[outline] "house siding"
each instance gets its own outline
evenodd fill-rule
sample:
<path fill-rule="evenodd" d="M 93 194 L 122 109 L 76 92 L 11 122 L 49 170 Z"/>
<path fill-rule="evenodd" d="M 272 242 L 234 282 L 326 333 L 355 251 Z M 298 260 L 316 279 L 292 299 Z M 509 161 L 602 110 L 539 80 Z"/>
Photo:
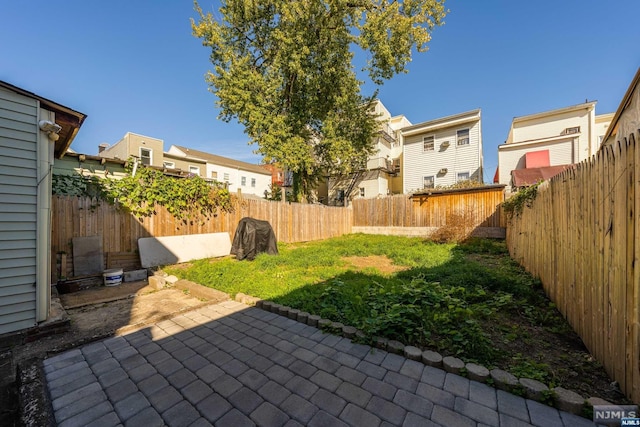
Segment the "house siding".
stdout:
<path fill-rule="evenodd" d="M 224 175 L 229 173 L 229 192 L 237 192 L 239 188 L 242 194 L 252 194 L 260 197 L 264 197 L 265 191 L 270 191 L 271 179 L 271 175 L 266 169 L 264 174 L 260 174 L 250 171 L 218 165 L 210 163 L 207 163 L 206 167 L 207 173 L 207 178 L 212 178 L 212 172 L 216 172 L 217 176 L 216 180 L 225 183 Z M 251 188 L 251 179 L 256 178 L 256 186 Z M 242 177 L 246 177 L 246 186 L 241 185 Z"/>
<path fill-rule="evenodd" d="M 518 142 L 557 136 L 561 136 L 565 129 L 578 126 L 580 127 L 580 134 L 575 149 L 576 162 L 579 162 L 587 158 L 597 150 L 596 146 L 589 147 L 589 140 L 592 129 L 592 116 L 586 108 L 578 111 L 569 112 L 555 116 L 552 121 L 547 118 L 540 118 L 519 122 L 514 124 L 513 135 L 513 142 Z"/>
<path fill-rule="evenodd" d="M 423 189 L 423 176 L 435 176 L 435 186 L 454 184 L 457 180 L 457 173 L 468 172 L 471 179 L 482 181 L 481 172 L 481 140 L 480 121 L 453 126 L 404 137 L 404 150 L 402 170 L 403 174 L 403 187 L 405 193 Z M 457 146 L 457 130 L 469 129 L 469 145 Z M 425 152 L 423 148 L 423 137 L 434 135 L 434 150 Z M 441 175 L 437 173 L 443 168 L 447 168 L 447 173 Z M 449 146 L 445 148 L 441 145 L 448 140 Z"/>
<path fill-rule="evenodd" d="M 103 164 L 99 161 L 94 159 L 88 159 L 81 161 L 78 157 L 67 154 L 61 159 L 55 159 L 53 170 L 53 175 L 64 175 L 71 176 L 75 175 L 92 176 L 100 178 L 115 178 L 119 179 L 127 175 L 123 165 L 109 161 Z"/>
<path fill-rule="evenodd" d="M 164 154 L 164 162 L 170 162 L 174 163 L 174 167 L 183 171 L 188 172 L 190 171 L 190 167 L 194 167 L 199 168 L 199 176 L 203 178 L 208 178 L 204 175 L 206 175 L 206 171 L 207 167 L 206 162 L 202 161 L 201 162 L 189 159 L 185 159 L 177 156 L 171 156 L 165 153 Z"/>
<path fill-rule="evenodd" d="M 163 164 L 163 140 L 155 138 L 137 134 L 128 131 L 123 138 L 97 155 L 101 157 L 111 158 L 115 159 L 126 160 L 130 157 L 140 158 L 140 148 L 147 148 L 152 150 L 151 166 L 161 167 Z"/>
<path fill-rule="evenodd" d="M 0 248 L 0 335 L 31 327 L 36 324 L 36 203 L 36 181 L 38 126 L 38 101 L 10 91 L 0 89 L 0 201 Z"/>
<path fill-rule="evenodd" d="M 498 154 L 498 160 L 500 165 L 499 176 L 499 184 L 511 185 L 511 171 L 517 169 L 524 169 L 526 165 L 525 160 L 526 153 L 545 150 L 549 150 L 549 156 L 550 166 L 557 166 L 575 163 L 574 158 L 577 144 L 572 137 L 567 139 L 555 142 L 553 144 L 545 143 L 522 145 L 516 145 L 508 144 L 499 147 Z"/>
<path fill-rule="evenodd" d="M 359 188 L 364 188 L 365 192 L 364 197 L 369 198 L 376 197 L 381 195 L 386 196 L 389 187 L 389 183 L 385 176 L 387 174 L 381 173 L 377 178 L 363 181 L 358 184 L 357 189 L 354 190 L 354 196 L 359 198 Z"/>
<path fill-rule="evenodd" d="M 163 140 L 129 132 L 124 136 L 127 142 L 126 145 L 128 148 L 128 155 L 140 159 L 140 149 L 144 148 L 152 150 L 151 166 L 162 167 L 163 165 Z"/>

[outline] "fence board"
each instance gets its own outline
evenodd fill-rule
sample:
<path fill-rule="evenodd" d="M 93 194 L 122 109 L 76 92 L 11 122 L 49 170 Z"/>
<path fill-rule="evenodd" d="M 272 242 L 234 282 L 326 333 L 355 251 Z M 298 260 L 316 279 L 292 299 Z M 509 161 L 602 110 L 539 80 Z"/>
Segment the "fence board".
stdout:
<path fill-rule="evenodd" d="M 233 212 L 219 214 L 209 218 L 196 218 L 185 223 L 174 218 L 162 207 L 157 208 L 157 214 L 138 219 L 104 202 L 98 203 L 88 198 L 52 196 L 52 255 L 64 251 L 67 255 L 67 271 L 59 273 L 68 277 L 73 276 L 73 259 L 71 255 L 71 238 L 79 236 L 101 235 L 103 240 L 103 250 L 105 257 L 110 253 L 129 253 L 137 251 L 137 240 L 143 237 L 222 232 L 227 231 L 233 239 L 237 225 L 241 218 L 248 217 L 270 221 L 279 242 L 287 243 L 330 238 L 351 233 L 352 212 L 350 208 L 285 203 L 262 200 L 242 200 Z M 57 280 L 57 269 L 55 264 L 52 269 L 55 274 L 52 280 Z"/>
<path fill-rule="evenodd" d="M 455 217 L 462 217 L 474 227 L 504 227 L 504 223 L 499 206 L 504 200 L 504 187 L 494 187 L 469 189 L 465 191 L 441 192 L 435 191 L 430 194 L 409 196 L 405 195 L 397 195 L 383 198 L 355 199 L 352 204 L 353 210 L 353 225 L 359 227 L 443 227 Z"/>
<path fill-rule="evenodd" d="M 530 207 L 507 223 L 507 242 L 511 256 L 542 281 L 544 289 L 581 338 L 594 357 L 601 362 L 610 376 L 619 383 L 625 394 L 635 402 L 640 402 L 640 220 L 638 216 L 640 209 L 640 150 L 636 145 L 640 131 L 615 144 L 604 147 L 594 158 L 584 162 L 574 169 L 567 170 L 540 186 L 537 197 Z"/>
<path fill-rule="evenodd" d="M 635 228 L 634 224 L 635 214 L 635 190 L 634 183 L 636 179 L 633 161 L 635 157 L 635 140 L 632 134 L 626 144 L 626 172 L 625 187 L 627 195 L 625 216 L 626 220 L 625 232 L 628 234 L 625 236 L 626 246 L 626 258 L 625 262 L 626 284 L 623 299 L 626 304 L 625 311 L 626 315 L 624 320 L 625 350 L 625 363 L 629 364 L 633 362 L 633 341 L 631 337 L 633 333 L 634 291 L 634 275 L 633 271 L 634 267 L 635 249 Z M 627 388 L 632 389 L 634 369 L 629 369 L 625 372 Z"/>
<path fill-rule="evenodd" d="M 630 314 L 632 321 L 631 338 L 632 336 L 632 352 L 631 356 L 632 360 L 627 362 L 631 365 L 632 373 L 632 385 L 631 396 L 640 396 L 640 304 L 635 304 L 633 310 Z M 637 185 L 640 181 L 640 147 L 638 147 L 640 136 L 636 138 L 632 135 L 634 150 L 633 162 L 634 166 L 634 181 L 633 185 L 635 197 L 634 198 L 634 205 L 635 219 L 640 215 L 640 192 Z M 633 284 L 640 284 L 640 221 L 636 221 L 633 228 L 634 232 L 633 263 Z M 640 301 L 640 286 L 636 285 L 633 289 L 632 296 L 632 301 Z"/>

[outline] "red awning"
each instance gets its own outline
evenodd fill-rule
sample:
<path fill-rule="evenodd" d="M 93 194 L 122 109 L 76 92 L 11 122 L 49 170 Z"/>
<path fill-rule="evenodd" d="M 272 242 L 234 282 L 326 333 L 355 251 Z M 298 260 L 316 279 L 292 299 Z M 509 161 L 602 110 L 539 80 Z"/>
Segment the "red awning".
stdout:
<path fill-rule="evenodd" d="M 554 166 L 513 170 L 512 175 L 513 183 L 515 187 L 521 187 L 531 185 L 541 180 L 545 180 L 550 178 L 573 166 L 574 165 L 561 165 L 559 166 Z"/>
<path fill-rule="evenodd" d="M 529 152 L 525 154 L 525 167 L 528 169 L 535 168 L 550 167 L 550 159 L 549 150 L 540 150 L 542 151 Z"/>

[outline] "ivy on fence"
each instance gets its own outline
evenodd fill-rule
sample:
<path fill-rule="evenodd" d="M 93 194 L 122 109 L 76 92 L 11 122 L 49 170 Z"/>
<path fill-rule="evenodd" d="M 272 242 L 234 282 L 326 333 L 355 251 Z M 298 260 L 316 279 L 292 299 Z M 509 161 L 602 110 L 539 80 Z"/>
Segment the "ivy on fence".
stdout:
<path fill-rule="evenodd" d="M 138 167 L 136 173 L 132 176 L 132 166 L 127 166 L 127 175 L 120 179 L 109 178 L 101 179 L 94 176 L 72 175 L 54 175 L 52 182 L 52 191 L 54 195 L 61 195 L 96 198 L 105 201 L 129 212 L 139 218 L 151 216 L 156 213 L 156 206 L 162 206 L 177 219 L 185 221 L 201 216 L 207 217 L 214 215 L 219 211 L 232 212 L 235 204 L 230 193 L 222 184 L 215 182 L 208 182 L 196 175 L 189 175 L 183 178 L 167 176 L 162 171 L 146 167 Z"/>
<path fill-rule="evenodd" d="M 508 216 L 509 218 L 520 215 L 525 207 L 531 207 L 531 206 L 537 195 L 538 187 L 544 181 L 540 181 L 526 188 L 521 189 L 514 195 L 502 204 L 504 211 Z"/>

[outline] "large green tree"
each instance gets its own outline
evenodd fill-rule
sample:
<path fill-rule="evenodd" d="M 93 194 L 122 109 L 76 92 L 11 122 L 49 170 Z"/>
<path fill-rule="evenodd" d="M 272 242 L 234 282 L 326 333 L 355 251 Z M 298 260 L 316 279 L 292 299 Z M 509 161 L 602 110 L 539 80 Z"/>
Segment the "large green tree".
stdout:
<path fill-rule="evenodd" d="M 376 93 L 365 96 L 361 93 L 362 82 L 356 77 L 354 52 L 359 51 L 357 58 L 364 58 L 361 67 L 375 84 L 380 85 L 395 74 L 404 72 L 414 50 L 425 51 L 433 28 L 441 24 L 445 15 L 444 0 L 222 0 L 220 14 L 204 13 L 196 1 L 199 21 L 192 21 L 193 34 L 212 50 L 210 58 L 214 68 L 207 76 L 211 91 L 217 95 L 222 120 L 238 119 L 266 162 L 276 162 L 294 173 L 294 194 L 299 199 L 309 194 L 320 174 L 346 174 L 362 166 L 372 150 L 372 137 L 377 129 L 371 106 Z"/>

